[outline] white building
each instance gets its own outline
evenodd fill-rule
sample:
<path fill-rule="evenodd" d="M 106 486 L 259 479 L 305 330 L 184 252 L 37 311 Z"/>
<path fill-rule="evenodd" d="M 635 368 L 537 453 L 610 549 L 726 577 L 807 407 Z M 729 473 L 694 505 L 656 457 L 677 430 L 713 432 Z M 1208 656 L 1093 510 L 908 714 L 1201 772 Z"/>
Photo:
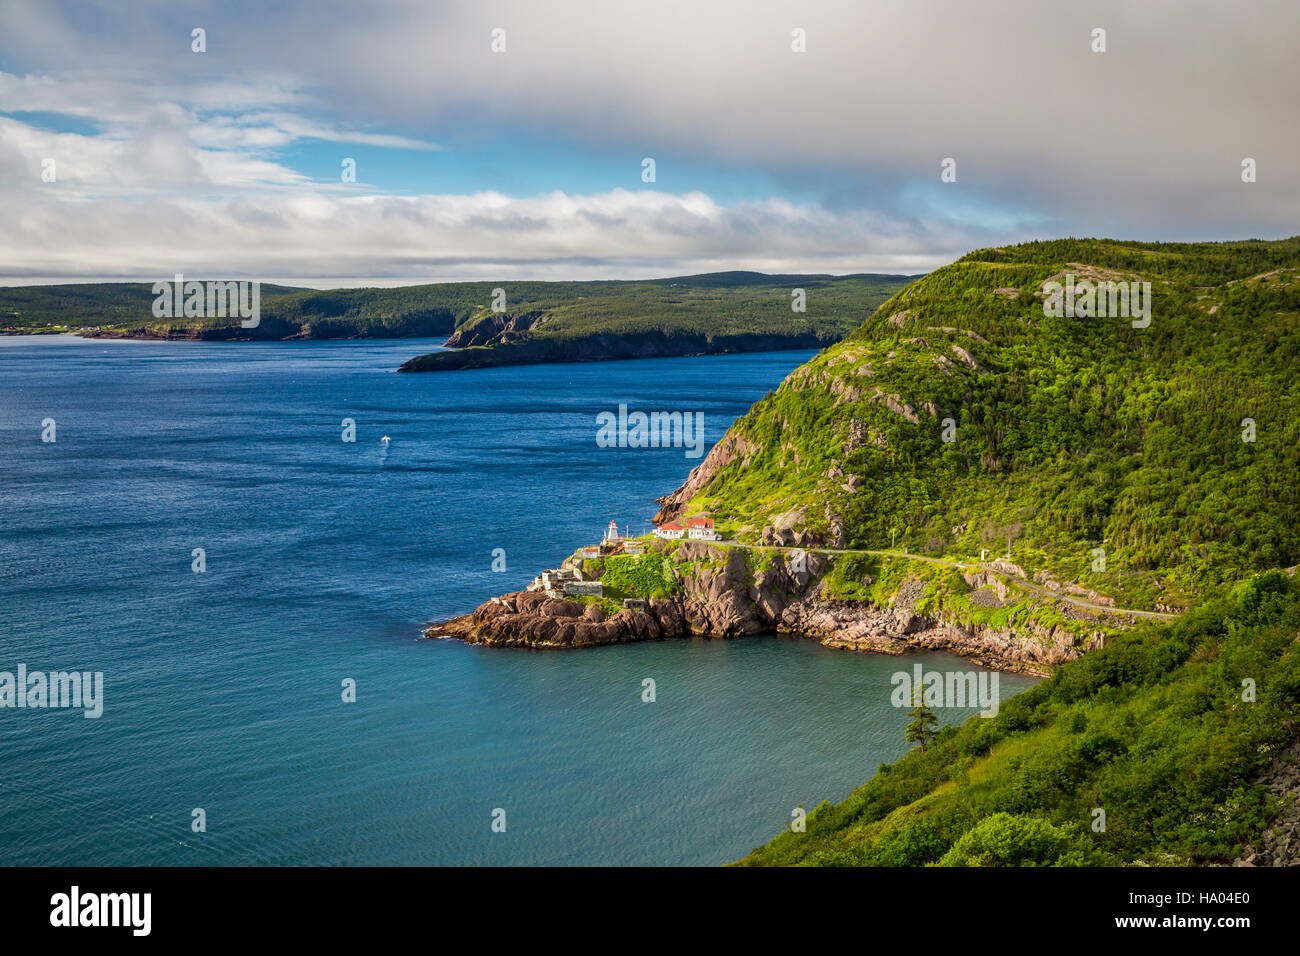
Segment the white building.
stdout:
<path fill-rule="evenodd" d="M 688 537 L 692 539 L 722 541 L 722 535 L 715 530 L 713 519 L 706 517 L 696 516 L 687 519 L 687 529 Z"/>
<path fill-rule="evenodd" d="M 680 525 L 672 522 L 659 526 L 654 533 L 655 537 L 667 539 L 681 539 L 686 530 Z"/>

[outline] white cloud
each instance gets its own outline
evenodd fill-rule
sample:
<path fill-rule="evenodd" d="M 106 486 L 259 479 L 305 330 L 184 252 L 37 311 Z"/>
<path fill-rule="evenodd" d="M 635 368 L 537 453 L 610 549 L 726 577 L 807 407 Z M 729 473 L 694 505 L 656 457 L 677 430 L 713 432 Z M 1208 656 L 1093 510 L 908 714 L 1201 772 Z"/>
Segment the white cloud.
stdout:
<path fill-rule="evenodd" d="M 1291 101 L 1300 78 L 1292 41 L 1300 30 L 1300 6 L 1287 0 L 1257 0 L 1246 8 L 1201 0 L 1102 0 L 1074 7 L 1017 0 L 825 0 L 816 4 L 776 0 L 604 2 L 493 0 L 432 5 L 418 0 L 341 0 L 337 3 L 149 3 L 132 18 L 87 15 L 84 5 L 48 0 L 7 0 L 0 13 L 0 109 L 0 157 L 0 273 L 217 271 L 393 274 L 432 269 L 442 276 L 663 274 L 712 268 L 917 271 L 978 246 L 1064 234 L 1149 238 L 1222 238 L 1291 235 L 1300 219 L 1300 130 Z M 448 129 L 467 139 L 513 136 L 628 158 L 633 188 L 641 155 L 658 157 L 661 192 L 393 197 L 376 194 L 382 185 L 315 183 L 280 160 L 276 150 L 306 139 L 434 151 Z M 674 177 L 686 165 L 761 173 L 809 201 L 769 200 L 722 206 Z M 26 111 L 60 112 L 95 125 L 95 134 L 49 133 L 21 121 Z M 38 183 L 40 158 L 59 156 L 58 187 Z M 207 28 L 209 53 L 189 54 L 189 30 Z M 939 185 L 939 160 L 957 158 L 958 183 Z M 1259 182 L 1240 183 L 1240 161 L 1248 155 L 1259 162 Z M 1107 53 L 1090 52 L 1091 30 L 1107 29 Z M 508 31 L 505 55 L 488 49 L 494 27 Z M 792 28 L 807 30 L 807 54 L 790 51 Z"/>
<path fill-rule="evenodd" d="M 33 199 L 18 210 L 28 229 L 0 233 L 0 258 L 10 274 L 167 276 L 171 274 L 252 276 L 367 275 L 437 279 L 488 277 L 576 278 L 666 275 L 737 268 L 771 272 L 925 271 L 988 239 L 974 233 L 950 234 L 920 230 L 915 225 L 859 216 L 838 216 L 821 208 L 774 200 L 720 206 L 703 194 L 616 190 L 594 195 L 549 194 L 521 199 L 494 193 L 410 197 L 325 195 L 306 192 L 247 200 L 206 201 L 172 196 L 80 203 Z"/>

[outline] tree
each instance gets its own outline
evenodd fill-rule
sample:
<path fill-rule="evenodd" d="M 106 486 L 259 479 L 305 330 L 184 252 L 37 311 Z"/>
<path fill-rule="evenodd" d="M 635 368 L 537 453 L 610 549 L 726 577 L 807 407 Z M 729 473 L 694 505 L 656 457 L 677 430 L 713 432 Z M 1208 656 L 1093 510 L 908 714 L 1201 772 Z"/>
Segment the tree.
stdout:
<path fill-rule="evenodd" d="M 913 709 L 909 712 L 908 716 L 913 718 L 906 727 L 906 740 L 910 743 L 919 743 L 921 749 L 925 750 L 926 744 L 937 734 L 937 716 L 924 704 L 924 695 L 919 682 L 913 685 L 912 696 Z"/>

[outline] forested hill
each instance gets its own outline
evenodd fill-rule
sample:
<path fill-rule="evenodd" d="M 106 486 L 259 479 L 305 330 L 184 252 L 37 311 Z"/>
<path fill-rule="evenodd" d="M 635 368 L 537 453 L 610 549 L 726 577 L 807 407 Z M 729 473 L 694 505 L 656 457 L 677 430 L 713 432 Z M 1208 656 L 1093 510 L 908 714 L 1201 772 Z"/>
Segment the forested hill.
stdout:
<path fill-rule="evenodd" d="M 203 324 L 202 320 L 175 319 L 164 322 L 153 318 L 152 307 L 156 297 L 152 290 L 154 283 L 138 282 L 78 283 L 0 287 L 0 333 L 63 332 L 81 330 L 121 330 L 169 325 L 179 327 L 197 327 Z M 310 291 L 264 283 L 260 288 L 263 309 L 280 297 Z"/>
<path fill-rule="evenodd" d="M 1211 589 L 1259 570 L 1300 564 L 1300 249 L 1300 238 L 1277 241 L 1183 244 L 1064 240 L 977 251 L 913 283 L 886 302 L 852 336 L 817 355 L 741 418 L 683 489 L 669 498 L 661 519 L 706 509 L 740 538 L 756 539 L 764 526 L 791 515 L 828 540 L 863 549 L 896 545 L 916 554 L 958 559 L 1006 552 L 1027 572 L 1080 583 L 1133 608 L 1186 608 Z M 1150 318 L 1045 315 L 1046 283 L 1150 282 Z"/>
<path fill-rule="evenodd" d="M 437 336 L 458 333 L 477 348 L 465 350 L 480 355 L 505 344 L 506 352 L 493 352 L 492 365 L 524 339 L 542 341 L 545 353 L 525 361 L 560 360 L 575 346 L 587 359 L 649 353 L 646 342 L 668 341 L 663 354 L 823 345 L 847 336 L 875 307 L 912 279 L 905 276 L 772 276 L 750 272 L 733 272 L 641 281 L 542 282 L 524 281 L 442 283 L 385 289 L 365 288 L 321 291 L 263 284 L 259 326 L 245 329 L 238 318 L 154 318 L 152 283 L 75 284 L 0 288 L 0 332 L 74 332 L 96 336 L 222 340 Z M 794 289 L 803 289 L 804 311 L 792 309 Z"/>
<path fill-rule="evenodd" d="M 446 351 L 417 356 L 402 366 L 401 371 L 435 371 L 491 366 L 821 347 L 844 338 L 883 301 L 915 277 L 890 275 L 770 275 L 748 272 L 728 272 L 640 282 L 544 283 L 505 286 L 503 309 L 480 308 L 460 324 Z"/>
<path fill-rule="evenodd" d="M 746 865 L 998 866 L 1107 865 L 1181 866 L 1203 864 L 1300 866 L 1300 775 L 1296 737 L 1300 711 L 1300 580 L 1271 570 L 1170 625 L 1147 625 L 1063 666 L 1052 678 L 1002 704 L 998 715 L 946 729 L 893 765 L 882 765 L 872 779 L 837 806 L 823 803 L 809 813 L 805 832 L 787 831 L 742 861 Z"/>
<path fill-rule="evenodd" d="M 987 615 L 1012 644 L 1061 619 L 1061 608 L 1012 592 L 992 612 L 968 607 L 989 590 L 985 575 L 968 572 L 985 551 L 1046 589 L 1093 593 L 1122 607 L 1183 612 L 1179 621 L 1112 633 L 990 718 L 975 717 L 880 771 L 841 805 L 823 805 L 808 817 L 806 832 L 786 832 L 744 861 L 757 864 L 982 865 L 1253 862 L 1300 863 L 1300 811 L 1281 811 L 1275 796 L 1300 792 L 1295 760 L 1300 709 L 1300 397 L 1300 239 L 1175 245 L 1066 239 L 977 251 L 899 291 L 846 340 L 823 350 L 741 418 L 665 506 L 659 520 L 707 511 L 727 537 L 758 543 L 783 535 L 833 548 L 889 549 L 966 564 L 967 573 L 919 560 L 839 558 L 828 580 L 840 594 L 885 604 L 908 597 L 933 618 Z M 1104 314 L 1077 293 L 1067 310 L 1065 290 L 1111 281 L 1151 293 L 1126 315 Z"/>

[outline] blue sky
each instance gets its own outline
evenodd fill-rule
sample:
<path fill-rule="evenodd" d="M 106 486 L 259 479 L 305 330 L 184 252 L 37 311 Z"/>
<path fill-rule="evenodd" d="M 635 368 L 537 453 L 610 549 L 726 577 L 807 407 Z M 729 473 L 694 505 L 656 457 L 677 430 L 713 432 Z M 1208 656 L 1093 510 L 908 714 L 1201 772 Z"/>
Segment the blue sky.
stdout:
<path fill-rule="evenodd" d="M 974 5 L 956 0 L 658 3 L 485 0 L 474 4 L 379 0 L 249 3 L 5 0 L 0 14 L 0 279 L 198 274 L 436 279 L 660 276 L 729 268 L 790 272 L 926 271 L 978 247 L 1062 235 L 1155 239 L 1273 238 L 1293 234 L 1300 212 L 1300 138 L 1290 98 L 1300 78 L 1290 46 L 1300 20 L 1297 4 L 1259 0 L 1250 16 L 1201 0 L 1055 5 L 1003 0 Z M 1247 156 L 1257 161 L 1258 181 L 1243 184 L 1239 165 Z M 643 157 L 655 158 L 656 182 L 641 181 Z M 356 160 L 356 182 L 339 179 L 343 159 Z M 945 158 L 956 159 L 956 181 L 939 176 Z M 493 30 L 505 30 L 506 49 L 493 50 Z M 195 28 L 204 29 L 205 50 L 192 50 Z"/>

